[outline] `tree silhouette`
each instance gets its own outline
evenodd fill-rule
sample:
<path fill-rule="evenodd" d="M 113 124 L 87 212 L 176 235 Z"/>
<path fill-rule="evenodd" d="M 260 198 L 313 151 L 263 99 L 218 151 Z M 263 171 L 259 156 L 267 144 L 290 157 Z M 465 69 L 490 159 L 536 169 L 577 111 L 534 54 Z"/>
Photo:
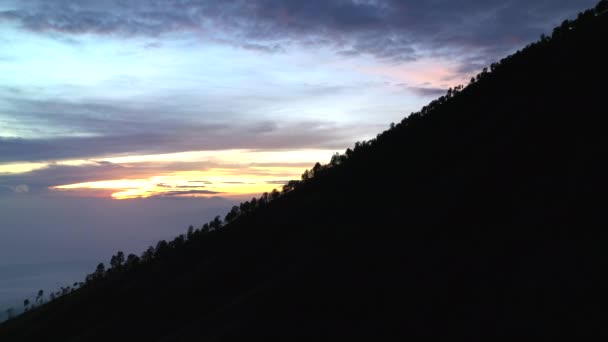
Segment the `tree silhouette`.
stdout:
<path fill-rule="evenodd" d="M 275 190 L 274 188 L 270 194 L 270 199 L 273 201 L 277 200 L 280 196 L 280 192 L 275 188 Z"/>
<path fill-rule="evenodd" d="M 36 302 L 40 304 L 44 303 L 43 302 L 44 291 L 42 290 L 43 289 L 39 290 L 36 298 Z"/>
<path fill-rule="evenodd" d="M 299 182 L 300 181 L 295 180 L 291 180 L 286 184 L 284 185 L 282 190 L 284 193 L 289 192 L 293 190 L 298 186 Z"/>
<path fill-rule="evenodd" d="M 598 14 L 601 14 L 607 11 L 608 11 L 608 0 L 602 0 L 597 4 L 595 8 L 595 12 Z"/>
<path fill-rule="evenodd" d="M 245 202 L 240 203 L 240 209 L 241 213 L 246 213 L 250 212 L 251 206 L 249 201 L 245 201 Z"/>
<path fill-rule="evenodd" d="M 30 304 L 30 303 L 29 299 L 25 299 L 23 303 L 24 307 L 24 310 L 27 311 Z"/>
<path fill-rule="evenodd" d="M 97 267 L 96 268 L 94 275 L 95 279 L 101 279 L 105 277 L 106 273 L 105 267 L 104 263 L 99 263 Z"/>
<path fill-rule="evenodd" d="M 190 240 L 194 237 L 194 228 L 191 224 L 188 228 L 187 233 L 187 239 Z"/>
<path fill-rule="evenodd" d="M 151 261 L 153 258 L 155 254 L 155 250 L 154 247 L 150 246 L 142 253 L 142 258 L 141 256 L 142 261 L 147 262 Z"/>
<path fill-rule="evenodd" d="M 224 221 L 227 223 L 229 223 L 236 219 L 240 214 L 240 210 L 239 206 L 233 206 L 230 211 L 226 214 Z"/>
<path fill-rule="evenodd" d="M 138 264 L 140 260 L 138 256 L 134 254 L 129 254 L 127 257 L 125 264 L 125 268 L 126 267 L 130 269 L 134 267 Z"/>
<path fill-rule="evenodd" d="M 117 254 L 111 257 L 110 265 L 112 269 L 117 270 L 121 268 L 124 263 L 125 259 L 124 254 L 122 251 L 118 251 Z"/>
<path fill-rule="evenodd" d="M 155 250 L 155 257 L 161 258 L 165 256 L 169 247 L 167 242 L 164 240 L 160 240 L 157 244 Z"/>
<path fill-rule="evenodd" d="M 301 177 L 302 182 L 303 181 L 307 181 L 310 177 L 310 173 L 308 169 L 306 170 L 305 170 Z"/>
<path fill-rule="evenodd" d="M 220 228 L 221 228 L 222 222 L 219 215 L 218 214 L 209 224 L 210 230 L 216 230 Z"/>

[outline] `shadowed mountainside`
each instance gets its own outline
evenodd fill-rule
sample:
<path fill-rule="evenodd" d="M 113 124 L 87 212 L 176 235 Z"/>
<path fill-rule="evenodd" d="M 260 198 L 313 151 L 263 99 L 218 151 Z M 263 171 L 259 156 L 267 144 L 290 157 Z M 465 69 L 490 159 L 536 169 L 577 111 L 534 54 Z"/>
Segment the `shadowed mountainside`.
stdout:
<path fill-rule="evenodd" d="M 225 340 L 243 336 L 314 337 L 465 336 L 470 338 L 500 336 L 608 336 L 606 303 L 596 290 L 608 287 L 606 244 L 606 207 L 602 198 L 608 191 L 605 163 L 608 137 L 605 131 L 606 101 L 608 17 L 604 1 L 596 9 L 580 14 L 577 20 L 564 23 L 548 36 L 485 70 L 468 85 L 454 89 L 369 142 L 356 143 L 355 148 L 305 173 L 302 181 L 289 183 L 282 193 L 274 193 L 234 209 L 223 224 L 215 223 L 168 243 L 161 243 L 137 260 L 113 262 L 114 268 L 91 275 L 86 286 L 0 325 L 0 341 L 104 341 L 111 340 L 158 341 Z"/>

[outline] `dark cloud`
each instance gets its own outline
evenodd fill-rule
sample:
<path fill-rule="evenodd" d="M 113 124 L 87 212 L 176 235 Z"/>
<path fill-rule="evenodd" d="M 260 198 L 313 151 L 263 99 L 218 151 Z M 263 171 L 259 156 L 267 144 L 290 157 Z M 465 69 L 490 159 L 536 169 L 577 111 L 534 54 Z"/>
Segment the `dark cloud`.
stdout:
<path fill-rule="evenodd" d="M 349 144 L 353 138 L 361 135 L 364 128 L 353 125 L 339 125 L 329 122 L 319 122 L 309 121 L 284 124 L 270 124 L 266 122 L 234 124 L 233 126 L 223 125 L 193 125 L 189 126 L 174 124 L 170 127 L 150 127 L 148 132 L 137 132 L 131 134 L 85 137 L 66 137 L 35 139 L 11 138 L 0 138 L 0 162 L 55 160 L 73 158 L 100 158 L 104 156 L 127 154 L 149 154 L 201 150 L 246 149 L 295 149 L 304 148 L 341 149 Z"/>
<path fill-rule="evenodd" d="M 421 96 L 436 97 L 446 94 L 446 89 L 441 88 L 423 87 L 407 87 L 408 90 L 415 93 L 416 94 Z"/>
<path fill-rule="evenodd" d="M 486 54 L 485 59 L 494 59 L 524 42 L 530 41 L 565 18 L 596 4 L 596 0 L 400 0 L 289 0 L 269 0 L 261 1 L 239 0 L 177 1 L 107 1 L 25 0 L 16 9 L 0 12 L 0 20 L 14 20 L 30 31 L 75 34 L 93 33 L 104 35 L 143 36 L 156 37 L 165 33 L 190 31 L 209 36 L 228 36 L 236 46 L 268 52 L 281 51 L 281 42 L 294 43 L 310 46 L 329 45 L 344 55 L 370 54 L 377 57 L 399 61 L 417 58 L 419 49 L 431 49 L 436 53 L 448 53 L 455 48 L 461 52 L 473 49 Z"/>
<path fill-rule="evenodd" d="M 0 122 L 7 131 L 17 132 L 22 138 L 0 137 L 0 163 L 18 161 L 57 160 L 71 158 L 99 158 L 112 155 L 166 153 L 197 150 L 215 150 L 239 148 L 252 149 L 284 149 L 317 148 L 341 149 L 350 144 L 352 140 L 364 135 L 369 128 L 353 124 L 340 124 L 324 121 L 284 122 L 261 118 L 255 110 L 260 105 L 237 99 L 225 99 L 230 106 L 222 105 L 222 113 L 216 113 L 213 108 L 204 107 L 191 114 L 189 107 L 199 107 L 192 98 L 182 100 L 148 99 L 134 99 L 130 102 L 116 100 L 108 101 L 83 99 L 78 101 L 32 99 L 29 95 L 19 98 L 0 88 Z M 321 87 L 324 92 L 341 91 L 328 86 Z M 295 90 L 294 94 L 305 96 L 318 96 L 314 93 L 301 94 Z M 318 89 L 311 85 L 305 85 L 306 89 Z M 281 101 L 274 98 L 263 101 Z M 75 136 L 69 136 L 74 132 L 80 133 Z"/>
<path fill-rule="evenodd" d="M 195 170 L 202 171 L 214 165 L 207 162 L 149 162 L 132 164 L 127 166 L 105 162 L 98 162 L 82 165 L 62 165 L 52 164 L 47 167 L 20 174 L 0 174 L 0 194 L 25 193 L 29 192 L 33 194 L 48 193 L 50 187 L 54 186 L 112 179 L 147 178 L 171 171 L 188 171 Z M 193 189 L 203 188 L 205 183 L 195 183 L 191 186 L 184 186 L 184 188 Z M 156 185 L 162 187 L 175 188 L 170 185 L 161 183 Z"/>
<path fill-rule="evenodd" d="M 267 184 L 270 184 L 283 185 L 287 184 L 287 181 L 283 180 L 277 180 L 273 181 L 266 181 Z"/>
<path fill-rule="evenodd" d="M 46 192 L 50 186 L 78 183 L 92 180 L 111 179 L 119 175 L 125 175 L 120 171 L 126 171 L 125 167 L 119 165 L 107 164 L 97 164 L 95 165 L 78 166 L 56 165 L 51 165 L 45 168 L 35 170 L 27 173 L 15 174 L 0 174 L 0 187 L 5 187 L 13 189 L 20 184 L 26 184 L 32 193 Z"/>
<path fill-rule="evenodd" d="M 177 196 L 198 195 L 210 195 L 221 194 L 221 192 L 219 192 L 208 190 L 185 190 L 181 191 L 171 191 L 159 193 L 158 195 L 154 195 L 154 197 L 167 197 Z"/>
<path fill-rule="evenodd" d="M 174 185 L 163 183 L 159 183 L 155 185 L 158 187 L 164 188 L 181 189 L 186 189 L 195 190 L 200 188 L 204 188 L 207 186 L 203 185 Z M 207 184 L 212 184 L 210 183 L 204 183 Z"/>
<path fill-rule="evenodd" d="M 280 52 L 284 51 L 284 49 L 280 44 L 268 45 L 248 43 L 241 45 L 241 48 L 248 50 L 266 53 L 271 53 Z"/>

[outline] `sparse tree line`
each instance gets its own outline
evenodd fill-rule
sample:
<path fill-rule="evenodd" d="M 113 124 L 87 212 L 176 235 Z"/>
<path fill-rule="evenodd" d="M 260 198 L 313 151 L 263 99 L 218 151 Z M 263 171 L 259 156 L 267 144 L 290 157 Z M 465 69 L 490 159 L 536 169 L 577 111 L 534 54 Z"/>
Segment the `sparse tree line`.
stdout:
<path fill-rule="evenodd" d="M 265 207 L 312 181 L 365 155 L 381 142 L 388 139 L 403 129 L 417 124 L 421 118 L 427 116 L 440 110 L 471 87 L 479 87 L 484 83 L 490 74 L 501 72 L 503 68 L 511 63 L 520 55 L 521 51 L 490 65 L 470 80 L 467 86 L 461 85 L 448 89 L 446 94 L 432 101 L 417 112 L 412 113 L 397 124 L 391 123 L 389 129 L 379 134 L 374 138 L 367 141 L 356 142 L 353 148 L 348 148 L 343 154 L 335 153 L 328 164 L 323 165 L 317 162 L 310 170 L 305 170 L 300 180 L 292 180 L 283 185 L 281 192 L 275 189 L 270 192 L 265 192 L 258 198 L 254 197 L 250 200 L 234 206 L 222 219 L 219 215 L 199 228 L 188 227 L 186 234 L 182 234 L 170 241 L 161 240 L 154 246 L 148 247 L 140 256 L 133 254 L 125 256 L 121 250 L 112 256 L 108 267 L 103 263 L 99 263 L 94 272 L 86 276 L 85 280 L 49 293 L 47 301 L 44 291 L 40 290 L 33 302 L 28 298 L 23 301 L 25 313 L 49 301 L 53 301 L 80 288 L 95 284 L 113 276 L 136 268 L 140 265 L 164 258 L 172 251 L 218 230 L 223 229 L 243 216 L 250 215 L 260 208 Z M 526 50 L 541 48 L 553 40 L 564 39 L 576 28 L 587 23 L 597 16 L 608 14 L 608 0 L 603 0 L 593 9 L 580 13 L 576 19 L 571 21 L 567 20 L 563 21 L 561 25 L 555 28 L 551 36 L 541 35 L 540 40 L 527 46 Z M 15 311 L 12 307 L 6 310 L 9 320 L 15 316 Z"/>
<path fill-rule="evenodd" d="M 51 291 L 46 297 L 43 289 L 39 290 L 36 296 L 33 301 L 29 298 L 23 299 L 23 311 L 24 313 L 34 309 L 50 301 L 53 301 L 59 298 L 75 291 L 86 284 L 83 282 L 76 282 L 69 286 L 63 286 L 55 291 Z M 6 314 L 8 319 L 11 319 L 15 317 L 15 309 L 11 307 L 6 309 Z"/>

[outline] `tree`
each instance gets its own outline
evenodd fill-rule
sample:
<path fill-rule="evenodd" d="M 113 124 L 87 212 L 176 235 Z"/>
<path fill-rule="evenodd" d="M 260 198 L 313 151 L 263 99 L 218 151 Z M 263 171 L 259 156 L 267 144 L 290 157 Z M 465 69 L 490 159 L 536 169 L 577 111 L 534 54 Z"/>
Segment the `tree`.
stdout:
<path fill-rule="evenodd" d="M 96 280 L 104 278 L 106 273 L 105 267 L 104 263 L 99 263 L 96 268 L 95 272 L 94 273 L 94 277 Z"/>
<path fill-rule="evenodd" d="M 540 40 L 543 44 L 544 43 L 549 41 L 549 37 L 547 36 L 543 33 L 542 35 L 541 33 Z"/>
<path fill-rule="evenodd" d="M 222 222 L 219 215 L 215 217 L 214 220 L 209 223 L 210 229 L 211 230 L 215 230 L 221 228 Z"/>
<path fill-rule="evenodd" d="M 309 174 L 309 175 L 311 178 L 317 176 L 318 174 L 322 169 L 322 167 L 320 163 L 318 161 L 313 167 Z"/>
<path fill-rule="evenodd" d="M 335 166 L 336 166 L 342 163 L 346 158 L 346 156 L 341 154 L 337 152 L 332 156 L 330 163 L 330 165 Z"/>
<path fill-rule="evenodd" d="M 345 152 L 346 158 L 350 158 L 353 154 L 353 152 L 350 148 L 346 148 L 348 149 Z"/>
<path fill-rule="evenodd" d="M 180 248 L 183 244 L 184 246 L 185 240 L 186 240 L 184 235 L 182 234 L 180 234 L 169 243 L 169 247 L 170 247 L 173 249 Z"/>
<path fill-rule="evenodd" d="M 187 233 L 187 239 L 190 240 L 193 238 L 194 234 L 194 228 L 191 224 L 188 228 Z"/>
<path fill-rule="evenodd" d="M 606 11 L 608 11 L 608 0 L 602 0 L 597 4 L 595 8 L 595 12 L 598 14 L 600 14 Z"/>
<path fill-rule="evenodd" d="M 299 183 L 300 182 L 296 180 L 292 180 L 283 186 L 283 192 L 286 193 L 295 189 Z"/>
<path fill-rule="evenodd" d="M 245 201 L 240 204 L 240 209 L 241 213 L 246 213 L 250 211 L 250 209 L 251 205 L 250 205 L 249 201 Z"/>
<path fill-rule="evenodd" d="M 259 200 L 259 203 L 262 205 L 267 204 L 269 201 L 269 194 L 266 192 L 264 192 L 261 196 Z"/>
<path fill-rule="evenodd" d="M 141 259 L 145 262 L 151 261 L 154 257 L 155 253 L 154 247 L 150 246 L 143 252 Z"/>
<path fill-rule="evenodd" d="M 157 244 L 155 250 L 155 257 L 162 257 L 168 250 L 168 243 L 164 240 L 160 240 Z"/>
<path fill-rule="evenodd" d="M 140 260 L 138 256 L 134 254 L 129 254 L 127 258 L 125 263 L 125 267 L 130 268 L 131 268 L 138 264 Z"/>
<path fill-rule="evenodd" d="M 301 180 L 304 181 L 308 180 L 310 178 L 309 171 L 310 170 L 305 170 L 301 177 Z"/>
<path fill-rule="evenodd" d="M 280 193 L 276 188 L 274 189 L 273 189 L 270 195 L 271 200 L 273 201 L 279 198 L 280 197 Z"/>
<path fill-rule="evenodd" d="M 44 291 L 42 290 L 43 289 L 39 290 L 37 295 L 36 300 L 37 303 L 42 304 L 43 300 Z"/>
<path fill-rule="evenodd" d="M 29 299 L 25 299 L 23 303 L 25 310 L 26 311 L 27 311 L 30 304 L 30 303 Z"/>
<path fill-rule="evenodd" d="M 225 222 L 229 223 L 236 219 L 240 214 L 240 208 L 237 206 L 233 206 L 231 210 L 226 214 L 225 218 Z"/>
<path fill-rule="evenodd" d="M 111 257 L 110 265 L 112 269 L 117 270 L 121 268 L 124 263 L 125 259 L 124 254 L 122 251 L 118 251 L 116 255 Z"/>

